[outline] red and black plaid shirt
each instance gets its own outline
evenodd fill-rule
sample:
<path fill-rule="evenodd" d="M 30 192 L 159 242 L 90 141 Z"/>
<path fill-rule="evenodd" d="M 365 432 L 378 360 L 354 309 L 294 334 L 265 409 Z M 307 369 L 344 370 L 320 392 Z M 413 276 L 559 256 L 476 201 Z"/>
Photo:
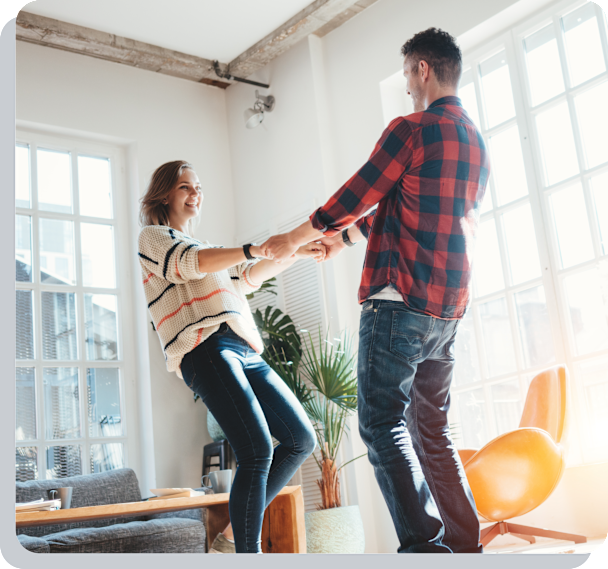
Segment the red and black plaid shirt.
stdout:
<path fill-rule="evenodd" d="M 426 110 L 393 120 L 382 135 L 370 157 L 360 170 L 321 207 L 310 217 L 313 227 L 329 236 L 355 223 L 368 240 L 367 249 L 359 293 L 360 303 L 392 283 L 410 308 L 439 318 L 458 319 L 463 317 L 470 298 L 471 266 L 480 205 L 485 193 L 489 172 L 489 161 L 483 138 L 463 108 L 458 97 L 449 96 L 435 101 Z M 363 215 L 377 204 L 377 209 L 368 215 Z"/>

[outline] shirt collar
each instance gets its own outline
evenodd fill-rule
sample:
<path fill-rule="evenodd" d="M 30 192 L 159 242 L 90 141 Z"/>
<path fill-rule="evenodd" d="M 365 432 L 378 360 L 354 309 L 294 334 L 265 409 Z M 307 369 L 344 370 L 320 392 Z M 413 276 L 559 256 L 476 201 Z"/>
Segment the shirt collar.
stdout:
<path fill-rule="evenodd" d="M 435 107 L 440 105 L 444 105 L 448 104 L 462 107 L 462 104 L 460 98 L 455 96 L 448 96 L 439 99 L 430 104 L 427 110 Z"/>

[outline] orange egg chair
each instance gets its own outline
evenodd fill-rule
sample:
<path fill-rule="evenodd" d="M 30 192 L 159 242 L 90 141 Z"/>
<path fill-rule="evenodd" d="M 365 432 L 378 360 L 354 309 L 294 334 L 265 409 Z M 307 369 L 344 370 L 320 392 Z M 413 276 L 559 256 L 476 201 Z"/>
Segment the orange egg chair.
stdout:
<path fill-rule="evenodd" d="M 583 536 L 526 526 L 505 521 L 530 512 L 544 502 L 556 488 L 563 474 L 565 466 L 565 449 L 564 444 L 569 412 L 569 375 L 565 365 L 559 365 L 539 373 L 530 384 L 519 428 L 498 436 L 479 450 L 465 449 L 459 452 L 476 504 L 480 520 L 496 523 L 482 530 L 480 536 L 481 544 L 486 547 L 496 536 L 510 533 L 533 544 L 536 536 L 584 543 L 588 540 Z"/>

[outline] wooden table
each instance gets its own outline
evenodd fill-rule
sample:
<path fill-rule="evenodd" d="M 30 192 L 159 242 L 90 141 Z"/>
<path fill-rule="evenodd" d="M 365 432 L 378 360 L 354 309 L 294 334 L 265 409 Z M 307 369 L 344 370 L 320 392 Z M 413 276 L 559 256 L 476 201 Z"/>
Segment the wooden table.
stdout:
<path fill-rule="evenodd" d="M 228 503 L 230 494 L 214 494 L 191 498 L 178 498 L 75 508 L 63 510 L 22 513 L 16 513 L 16 526 L 20 528 L 54 524 L 82 522 L 99 519 L 145 515 L 183 510 L 198 507 L 208 507 L 207 526 L 208 548 L 215 538 L 229 523 Z M 282 489 L 267 509 L 264 516 L 262 532 L 262 549 L 264 553 L 306 553 L 306 537 L 304 519 L 304 506 L 301 486 L 289 486 Z"/>

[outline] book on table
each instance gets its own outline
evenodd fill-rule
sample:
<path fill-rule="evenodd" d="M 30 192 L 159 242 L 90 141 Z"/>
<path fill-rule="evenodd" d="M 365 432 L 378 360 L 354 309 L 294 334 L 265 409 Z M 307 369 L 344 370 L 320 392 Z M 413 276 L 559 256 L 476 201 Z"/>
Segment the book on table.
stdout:
<path fill-rule="evenodd" d="M 48 500 L 44 500 L 42 497 L 41 499 L 29 502 L 23 503 L 15 503 L 15 509 L 16 513 L 23 513 L 39 511 L 48 511 L 60 509 L 61 505 L 61 499 Z"/>
<path fill-rule="evenodd" d="M 149 498 L 148 501 L 155 500 L 162 500 L 175 498 L 204 496 L 206 493 L 187 488 L 164 488 L 160 489 L 155 489 L 149 490 L 155 495 Z"/>

